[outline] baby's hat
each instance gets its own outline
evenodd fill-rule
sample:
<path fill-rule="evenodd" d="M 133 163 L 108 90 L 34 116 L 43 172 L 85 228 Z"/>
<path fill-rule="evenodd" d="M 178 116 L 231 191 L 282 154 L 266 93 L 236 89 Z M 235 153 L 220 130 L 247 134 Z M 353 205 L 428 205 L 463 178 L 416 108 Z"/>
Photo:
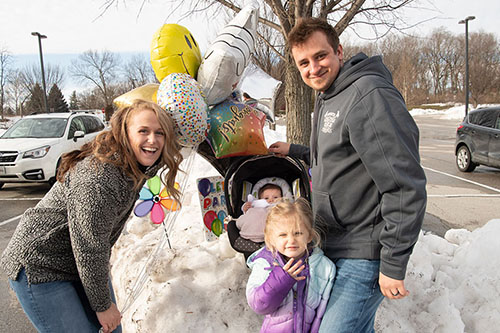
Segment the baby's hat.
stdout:
<path fill-rule="evenodd" d="M 258 198 L 258 194 L 260 189 L 264 186 L 268 184 L 272 184 L 276 185 L 280 187 L 282 192 L 282 197 L 288 199 L 293 200 L 293 194 L 289 185 L 284 179 L 277 177 L 265 177 L 267 178 L 260 179 L 252 188 L 251 194 L 256 198 Z"/>

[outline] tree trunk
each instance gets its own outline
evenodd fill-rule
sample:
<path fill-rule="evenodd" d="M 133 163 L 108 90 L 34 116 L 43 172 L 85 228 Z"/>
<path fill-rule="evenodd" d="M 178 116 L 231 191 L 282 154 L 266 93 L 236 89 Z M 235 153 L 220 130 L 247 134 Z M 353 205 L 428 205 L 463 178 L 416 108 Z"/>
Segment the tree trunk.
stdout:
<path fill-rule="evenodd" d="M 291 56 L 287 56 L 286 66 L 285 81 L 286 120 L 287 122 L 286 134 L 287 132 L 287 142 L 305 145 L 309 145 L 311 129 L 312 96 L 311 88 L 304 84 L 300 75 Z"/>

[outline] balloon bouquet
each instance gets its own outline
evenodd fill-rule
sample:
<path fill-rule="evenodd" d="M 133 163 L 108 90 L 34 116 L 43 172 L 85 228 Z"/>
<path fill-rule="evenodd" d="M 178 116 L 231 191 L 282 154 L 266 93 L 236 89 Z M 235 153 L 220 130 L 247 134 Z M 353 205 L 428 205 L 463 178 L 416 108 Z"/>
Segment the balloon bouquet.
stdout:
<path fill-rule="evenodd" d="M 216 158 L 245 155 L 266 154 L 267 150 L 262 129 L 266 118 L 265 114 L 237 100 L 234 96 L 234 91 L 240 82 L 245 69 L 250 62 L 250 58 L 253 51 L 258 21 L 258 9 L 251 5 L 243 8 L 219 33 L 202 58 L 198 44 L 192 34 L 184 27 L 177 24 L 165 24 L 154 34 L 151 45 L 151 65 L 160 84 L 147 84 L 132 90 L 116 98 L 113 102 L 119 107 L 130 105 L 136 99 L 143 99 L 153 101 L 162 107 L 173 118 L 178 139 L 188 156 L 193 155 L 200 143 L 206 140 L 212 149 Z M 135 209 L 136 216 L 146 216 L 149 212 L 153 223 L 162 224 L 165 217 L 160 210 L 177 211 L 178 205 L 173 206 L 159 205 L 166 202 L 167 192 L 161 196 L 157 181 L 148 181 L 148 186 L 141 194 L 141 202 Z"/>

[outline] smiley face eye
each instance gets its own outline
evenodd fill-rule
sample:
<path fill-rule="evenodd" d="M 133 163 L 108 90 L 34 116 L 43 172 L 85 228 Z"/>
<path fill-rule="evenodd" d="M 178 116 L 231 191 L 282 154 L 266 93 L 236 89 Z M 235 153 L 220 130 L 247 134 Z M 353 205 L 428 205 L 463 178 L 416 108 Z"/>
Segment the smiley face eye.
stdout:
<path fill-rule="evenodd" d="M 185 34 L 184 38 L 185 37 L 186 42 L 190 49 L 192 49 L 192 45 L 187 36 Z"/>
<path fill-rule="evenodd" d="M 198 46 L 193 36 L 190 34 L 192 40 L 194 45 L 197 47 L 198 47 Z"/>

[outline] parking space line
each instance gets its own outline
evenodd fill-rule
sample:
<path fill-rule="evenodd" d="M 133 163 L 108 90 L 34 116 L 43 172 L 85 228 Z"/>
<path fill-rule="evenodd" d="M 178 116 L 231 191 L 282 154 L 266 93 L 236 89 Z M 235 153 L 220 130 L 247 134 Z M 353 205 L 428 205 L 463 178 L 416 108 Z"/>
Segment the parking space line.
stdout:
<path fill-rule="evenodd" d="M 424 170 L 425 169 L 434 172 L 444 175 L 461 180 L 484 188 L 488 189 L 492 191 L 499 192 L 500 194 L 500 189 L 499 189 L 486 185 L 473 181 L 460 177 L 450 174 L 440 171 L 430 168 L 422 166 Z"/>
<path fill-rule="evenodd" d="M 0 198 L 0 201 L 13 201 L 26 200 L 30 201 L 31 200 L 40 200 L 44 198 L 42 197 L 38 198 L 28 197 L 22 197 L 18 198 Z"/>
<path fill-rule="evenodd" d="M 2 222 L 0 222 L 0 226 L 2 226 L 15 221 L 21 218 L 22 217 L 22 213 L 21 215 L 19 215 L 15 217 L 9 219 Z"/>
<path fill-rule="evenodd" d="M 428 194 L 427 197 L 500 197 L 500 194 Z"/>

